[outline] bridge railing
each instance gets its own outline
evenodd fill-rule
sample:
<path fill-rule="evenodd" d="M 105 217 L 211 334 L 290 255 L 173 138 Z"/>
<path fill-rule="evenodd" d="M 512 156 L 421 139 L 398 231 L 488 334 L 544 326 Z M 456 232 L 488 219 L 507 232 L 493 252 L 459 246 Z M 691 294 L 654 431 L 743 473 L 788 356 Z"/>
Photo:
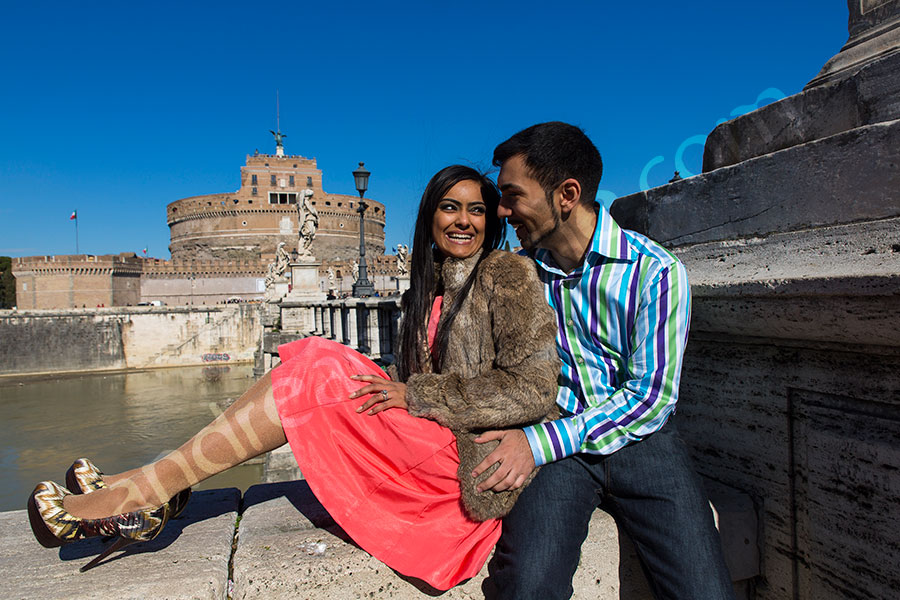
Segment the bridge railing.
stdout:
<path fill-rule="evenodd" d="M 312 335 L 323 337 L 346 345 L 382 364 L 394 363 L 400 314 L 400 296 L 361 299 L 353 298 L 306 302 L 282 301 L 279 307 L 270 304 L 263 319 L 264 328 L 257 370 L 263 372 L 271 368 L 278 354 L 276 349 L 280 344 Z"/>

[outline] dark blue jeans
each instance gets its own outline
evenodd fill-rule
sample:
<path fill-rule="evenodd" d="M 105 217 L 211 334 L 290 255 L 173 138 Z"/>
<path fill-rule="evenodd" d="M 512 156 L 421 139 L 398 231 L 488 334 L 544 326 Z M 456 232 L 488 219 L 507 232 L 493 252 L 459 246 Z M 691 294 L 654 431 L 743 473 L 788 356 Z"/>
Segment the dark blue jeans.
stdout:
<path fill-rule="evenodd" d="M 499 598 L 516 600 L 570 598 L 573 592 L 572 582 L 593 511 L 599 506 L 608 511 L 633 542 L 655 597 L 659 599 L 686 600 L 718 600 L 735 598 L 706 495 L 674 425 L 670 421 L 658 432 L 607 457 L 580 454 L 543 466 L 503 523 L 503 532 L 490 566 L 491 578 Z"/>

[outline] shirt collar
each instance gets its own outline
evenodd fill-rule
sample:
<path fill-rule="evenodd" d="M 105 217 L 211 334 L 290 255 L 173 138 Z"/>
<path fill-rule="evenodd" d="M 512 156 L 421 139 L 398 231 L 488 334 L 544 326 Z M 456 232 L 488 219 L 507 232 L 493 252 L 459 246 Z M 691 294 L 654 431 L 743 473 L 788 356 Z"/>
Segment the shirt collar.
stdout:
<path fill-rule="evenodd" d="M 639 253 L 632 245 L 622 229 L 611 216 L 606 208 L 599 204 L 594 204 L 598 216 L 591 242 L 586 254 L 585 262 L 578 266 L 572 273 L 566 274 L 558 267 L 549 250 L 539 248 L 534 254 L 535 260 L 543 270 L 566 277 L 573 277 L 581 274 L 586 264 L 592 266 L 600 263 L 605 259 L 614 260 L 635 261 Z"/>

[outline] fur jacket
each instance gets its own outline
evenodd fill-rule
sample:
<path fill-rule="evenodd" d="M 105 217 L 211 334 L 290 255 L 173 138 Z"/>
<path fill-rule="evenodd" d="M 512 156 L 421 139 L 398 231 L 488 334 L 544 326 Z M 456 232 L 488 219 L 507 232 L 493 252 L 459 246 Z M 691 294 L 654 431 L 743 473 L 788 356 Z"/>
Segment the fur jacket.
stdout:
<path fill-rule="evenodd" d="M 443 360 L 442 373 L 421 373 L 410 376 L 407 382 L 407 402 L 410 415 L 431 419 L 452 430 L 456 436 L 460 462 L 458 472 L 463 502 L 468 515 L 479 521 L 501 517 L 508 513 L 523 488 L 501 492 L 488 491 L 477 493 L 475 487 L 498 468 L 494 465 L 476 479 L 470 473 L 500 443 L 496 441 L 478 444 L 473 441 L 482 431 L 517 427 L 559 417 L 556 405 L 557 382 L 560 366 L 555 343 L 557 330 L 553 313 L 545 301 L 534 263 L 530 259 L 494 249 L 478 267 L 476 278 L 453 323 Z M 478 254 L 467 259 L 448 259 L 439 267 L 444 293 L 441 322 L 478 260 Z"/>

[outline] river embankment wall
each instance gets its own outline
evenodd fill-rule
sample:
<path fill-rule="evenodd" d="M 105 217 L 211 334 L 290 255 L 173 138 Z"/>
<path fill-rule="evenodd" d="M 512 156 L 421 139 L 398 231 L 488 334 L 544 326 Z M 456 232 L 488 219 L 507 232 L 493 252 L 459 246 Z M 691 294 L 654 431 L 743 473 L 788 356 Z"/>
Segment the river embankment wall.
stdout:
<path fill-rule="evenodd" d="M 252 361 L 260 339 L 261 323 L 258 305 L 237 304 L 220 306 L 126 307 L 56 310 L 0 311 L 0 376 L 79 371 L 92 371 L 202 365 Z"/>

